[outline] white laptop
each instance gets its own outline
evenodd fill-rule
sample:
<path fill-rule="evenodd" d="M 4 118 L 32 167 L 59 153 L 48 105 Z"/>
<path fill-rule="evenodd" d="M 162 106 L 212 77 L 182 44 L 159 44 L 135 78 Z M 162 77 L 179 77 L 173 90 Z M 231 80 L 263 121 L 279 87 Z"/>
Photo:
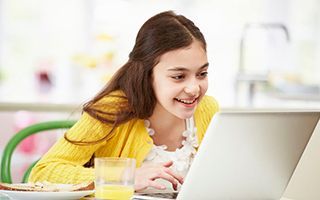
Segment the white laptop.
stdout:
<path fill-rule="evenodd" d="M 229 200 L 272 199 L 277 200 L 281 199 L 290 179 L 309 140 L 319 122 L 320 115 L 320 111 L 253 111 L 221 112 L 215 115 L 210 124 L 197 154 L 178 195 L 177 199 L 182 200 L 193 200 L 197 199 L 202 200 L 210 199 Z M 149 197 L 145 198 L 136 195 L 135 199 L 153 199 Z M 161 199 L 159 196 L 154 199 Z"/>

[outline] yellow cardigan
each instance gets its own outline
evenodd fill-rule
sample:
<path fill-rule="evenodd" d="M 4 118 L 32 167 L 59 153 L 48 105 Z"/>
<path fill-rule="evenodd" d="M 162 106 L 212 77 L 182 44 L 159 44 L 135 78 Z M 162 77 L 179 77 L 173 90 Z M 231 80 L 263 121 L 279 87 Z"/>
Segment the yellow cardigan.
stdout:
<path fill-rule="evenodd" d="M 114 130 L 113 137 L 107 141 L 92 145 L 82 146 L 72 144 L 68 142 L 62 137 L 42 158 L 33 169 L 29 178 L 29 182 L 44 181 L 48 181 L 54 183 L 77 183 L 94 180 L 94 168 L 84 168 L 83 165 L 89 161 L 93 154 L 97 157 L 125 157 L 136 158 L 137 166 L 139 167 L 151 149 L 153 144 L 153 140 L 148 134 L 144 124 L 144 120 L 140 119 L 133 119 L 121 125 Z M 84 112 L 80 119 L 72 128 L 67 131 L 68 138 L 72 140 L 80 141 L 94 141 L 103 137 L 110 131 L 110 126 L 103 123 Z M 218 110 L 218 105 L 215 99 L 206 95 L 198 105 L 194 114 L 194 118 L 197 129 L 197 133 L 198 141 L 201 142 L 211 119 Z"/>

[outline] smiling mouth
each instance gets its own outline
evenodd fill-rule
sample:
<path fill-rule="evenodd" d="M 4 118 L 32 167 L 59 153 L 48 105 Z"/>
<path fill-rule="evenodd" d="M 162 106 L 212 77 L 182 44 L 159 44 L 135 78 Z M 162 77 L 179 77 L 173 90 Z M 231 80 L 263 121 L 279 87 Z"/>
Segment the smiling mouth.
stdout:
<path fill-rule="evenodd" d="M 198 98 L 196 98 L 192 100 L 185 100 L 183 99 L 175 98 L 176 101 L 186 104 L 190 105 L 194 103 L 195 103 Z"/>

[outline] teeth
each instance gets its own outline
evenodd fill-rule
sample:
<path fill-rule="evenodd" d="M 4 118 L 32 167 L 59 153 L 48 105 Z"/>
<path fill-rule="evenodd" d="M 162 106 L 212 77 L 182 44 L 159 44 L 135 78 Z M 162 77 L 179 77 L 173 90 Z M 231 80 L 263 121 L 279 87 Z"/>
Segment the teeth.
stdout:
<path fill-rule="evenodd" d="M 196 99 L 192 100 L 184 100 L 177 98 L 175 99 L 178 100 L 178 101 L 186 104 L 190 104 L 194 103 Z"/>

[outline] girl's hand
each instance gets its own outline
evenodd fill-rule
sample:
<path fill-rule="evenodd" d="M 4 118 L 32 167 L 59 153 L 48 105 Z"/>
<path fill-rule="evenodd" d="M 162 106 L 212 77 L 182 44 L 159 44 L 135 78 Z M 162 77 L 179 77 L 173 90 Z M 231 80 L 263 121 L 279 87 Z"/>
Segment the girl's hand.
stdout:
<path fill-rule="evenodd" d="M 135 191 L 140 191 L 146 189 L 147 187 L 151 187 L 162 190 L 166 189 L 165 185 L 156 182 L 155 180 L 161 178 L 170 182 L 171 182 L 174 190 L 177 190 L 178 185 L 178 181 L 181 185 L 183 182 L 183 177 L 174 172 L 169 168 L 173 163 L 172 161 L 169 161 L 162 164 L 157 165 L 155 164 L 147 164 L 143 165 L 139 168 L 136 169 L 135 180 Z"/>

